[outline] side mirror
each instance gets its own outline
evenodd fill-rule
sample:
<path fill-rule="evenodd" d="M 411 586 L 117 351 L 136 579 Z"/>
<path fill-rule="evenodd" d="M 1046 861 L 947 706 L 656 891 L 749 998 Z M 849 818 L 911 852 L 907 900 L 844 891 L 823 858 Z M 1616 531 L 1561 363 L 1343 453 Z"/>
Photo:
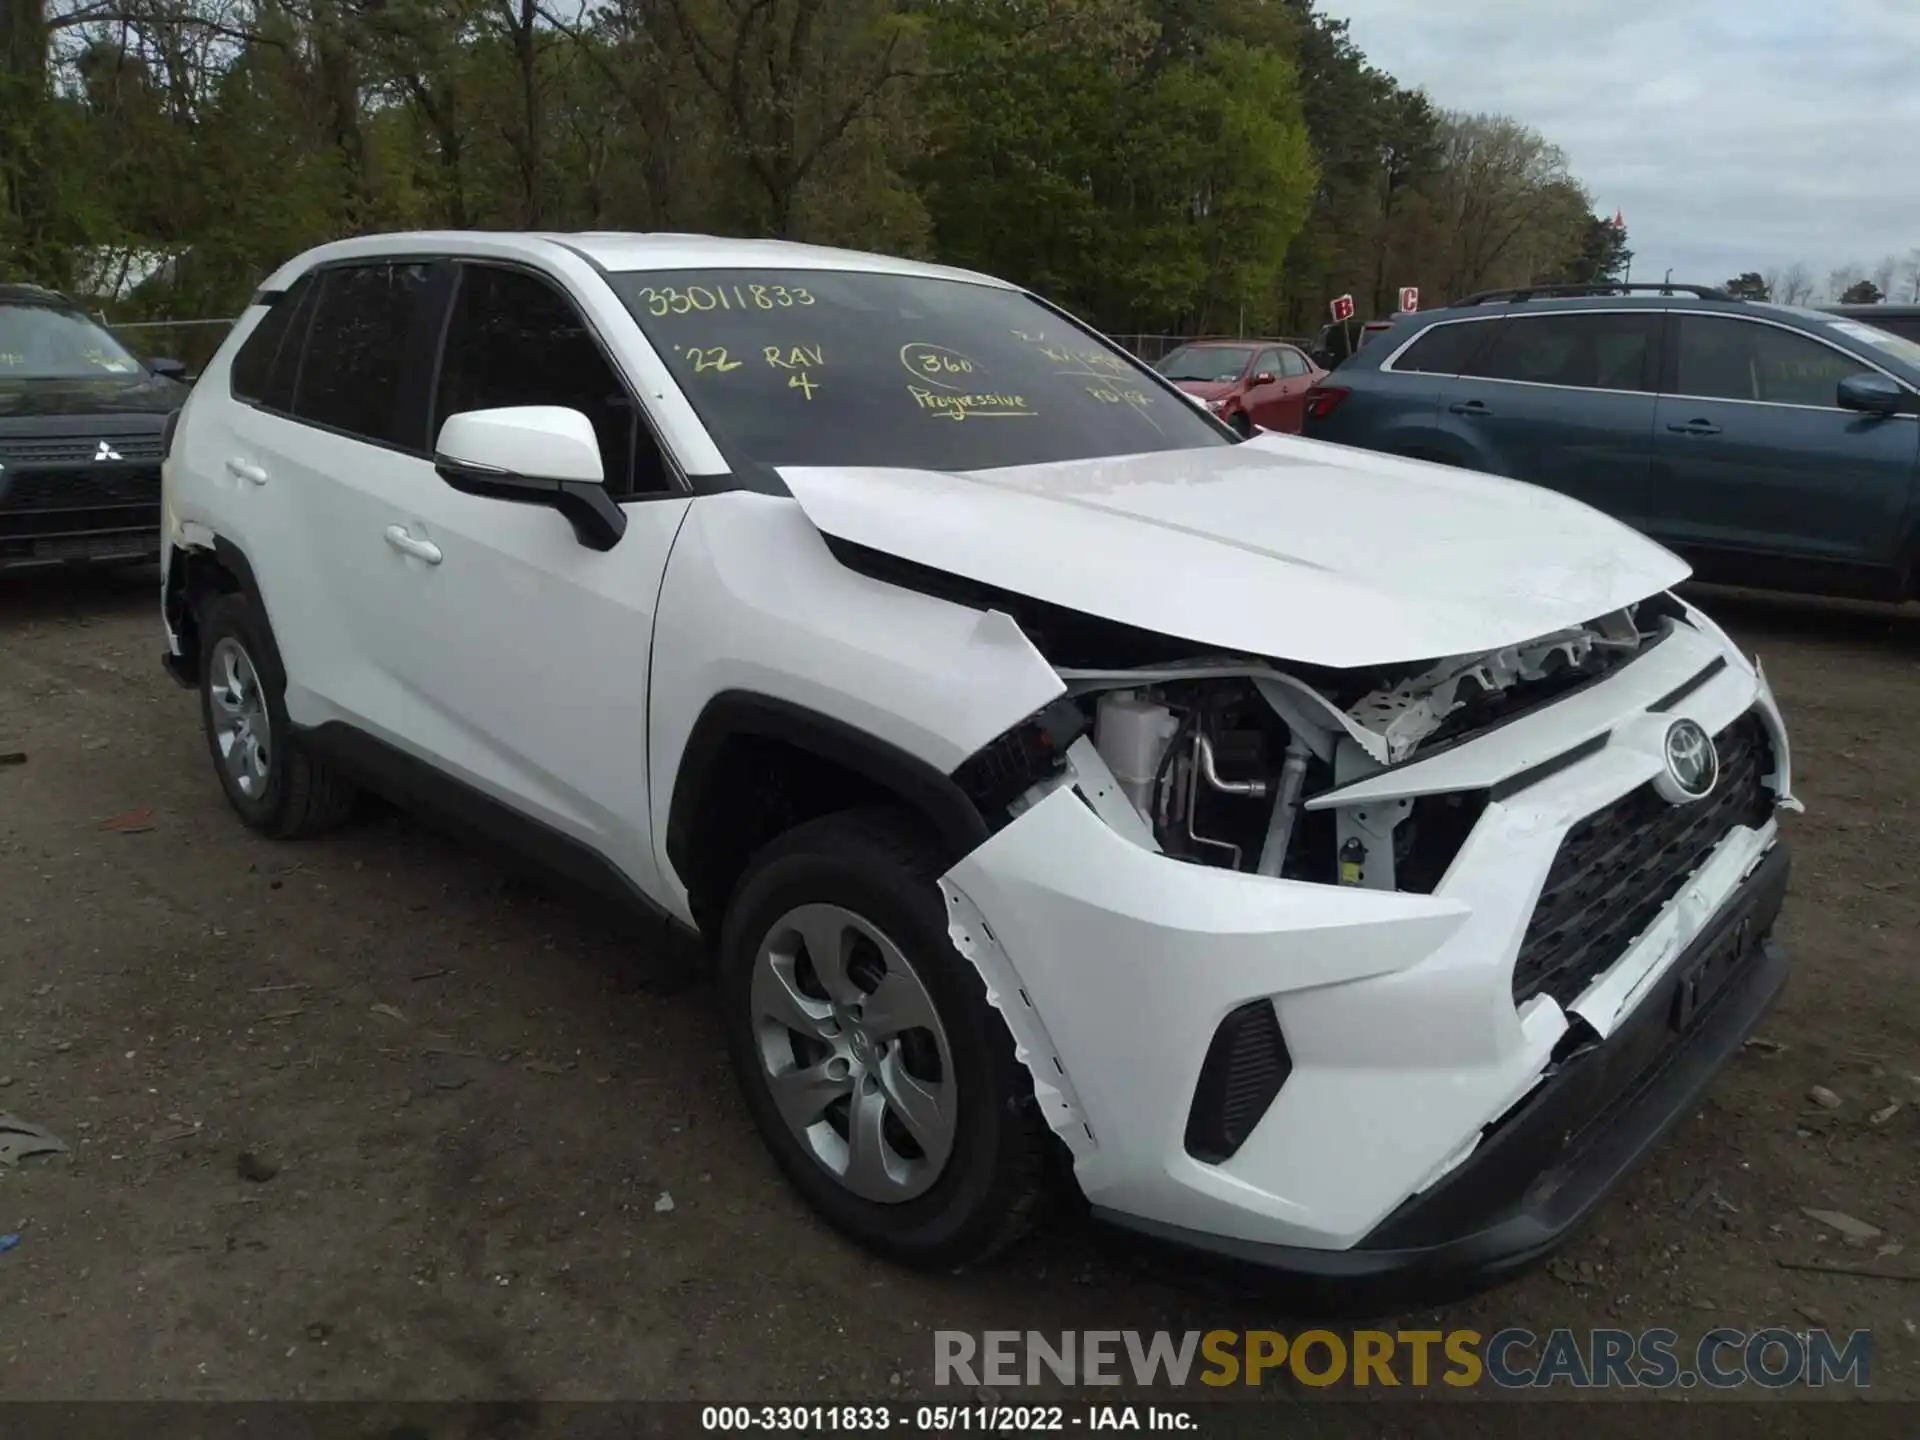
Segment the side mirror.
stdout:
<path fill-rule="evenodd" d="M 1271 372 L 1262 370 L 1254 375 L 1251 383 L 1256 386 L 1276 383 L 1276 376 Z"/>
<path fill-rule="evenodd" d="M 185 381 L 188 371 L 184 362 L 173 358 L 154 358 L 147 361 L 147 367 L 152 374 L 172 380 Z"/>
<path fill-rule="evenodd" d="M 1897 382 L 1879 372 L 1864 372 L 1841 379 L 1837 388 L 1837 403 L 1843 408 L 1873 415 L 1888 416 L 1900 413 L 1906 402 L 1906 393 Z"/>
<path fill-rule="evenodd" d="M 598 551 L 609 551 L 624 534 L 628 517 L 606 493 L 599 444 L 590 420 L 578 411 L 564 407 L 528 406 L 461 412 L 444 421 L 435 446 L 435 470 L 451 487 L 473 496 L 552 507 L 568 520 L 581 544 Z"/>

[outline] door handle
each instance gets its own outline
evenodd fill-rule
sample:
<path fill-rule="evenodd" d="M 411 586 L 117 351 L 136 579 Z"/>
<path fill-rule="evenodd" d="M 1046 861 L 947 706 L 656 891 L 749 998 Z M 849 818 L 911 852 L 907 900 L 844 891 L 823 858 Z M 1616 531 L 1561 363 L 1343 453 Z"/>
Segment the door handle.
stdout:
<path fill-rule="evenodd" d="M 1721 427 L 1703 419 L 1696 419 L 1686 422 L 1668 424 L 1667 429 L 1672 433 L 1703 436 L 1710 436 L 1722 433 Z"/>
<path fill-rule="evenodd" d="M 236 478 L 248 481 L 255 485 L 264 485 L 268 479 L 267 471 L 257 465 L 238 457 L 233 457 L 226 460 L 225 467 L 228 473 Z"/>
<path fill-rule="evenodd" d="M 438 565 L 443 557 L 441 549 L 432 542 L 414 538 L 403 526 L 391 525 L 385 529 L 385 539 L 390 546 L 404 554 L 412 556 L 432 565 Z"/>
<path fill-rule="evenodd" d="M 1449 406 L 1449 412 L 1455 415 L 1474 417 L 1488 416 L 1490 412 L 1484 401 L 1473 400 L 1464 402 L 1458 402 Z"/>

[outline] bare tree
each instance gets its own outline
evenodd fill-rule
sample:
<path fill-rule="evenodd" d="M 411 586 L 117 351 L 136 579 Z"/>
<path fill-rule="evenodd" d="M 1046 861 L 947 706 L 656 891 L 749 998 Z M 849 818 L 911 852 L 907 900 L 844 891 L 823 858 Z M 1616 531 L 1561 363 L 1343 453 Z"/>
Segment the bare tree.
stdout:
<path fill-rule="evenodd" d="M 1878 290 L 1889 299 L 1893 297 L 1901 266 L 1900 258 L 1889 254 L 1877 265 L 1872 273 L 1872 278 Z"/>
<path fill-rule="evenodd" d="M 1826 298 L 1831 301 L 1837 301 L 1864 276 L 1863 266 L 1850 262 L 1836 267 L 1829 272 L 1827 281 Z"/>
<path fill-rule="evenodd" d="M 1804 261 L 1795 261 L 1780 274 L 1777 284 L 1772 287 L 1772 292 L 1781 303 L 1792 305 L 1805 304 L 1813 297 L 1814 282 L 1810 268 Z"/>

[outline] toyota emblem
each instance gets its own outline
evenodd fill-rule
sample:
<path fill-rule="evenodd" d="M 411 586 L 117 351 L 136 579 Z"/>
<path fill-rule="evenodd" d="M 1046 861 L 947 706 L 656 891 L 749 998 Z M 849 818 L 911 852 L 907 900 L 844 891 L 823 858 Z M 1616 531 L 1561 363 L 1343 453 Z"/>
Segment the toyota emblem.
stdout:
<path fill-rule="evenodd" d="M 1689 719 L 1682 719 L 1673 723 L 1666 732 L 1663 749 L 1664 771 L 1656 780 L 1656 789 L 1669 803 L 1680 805 L 1700 800 L 1713 792 L 1719 777 L 1719 759 L 1712 739 L 1699 724 Z"/>

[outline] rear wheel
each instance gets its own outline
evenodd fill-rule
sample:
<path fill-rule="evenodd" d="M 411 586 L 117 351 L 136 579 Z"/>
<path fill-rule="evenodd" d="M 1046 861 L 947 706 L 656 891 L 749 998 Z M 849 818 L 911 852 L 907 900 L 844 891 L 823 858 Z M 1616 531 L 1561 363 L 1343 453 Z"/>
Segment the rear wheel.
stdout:
<path fill-rule="evenodd" d="M 888 810 L 833 815 L 799 827 L 761 852 L 733 894 L 722 933 L 720 967 L 727 1035 L 747 1102 L 762 1136 L 791 1182 L 830 1223 L 870 1248 L 908 1264 L 951 1267 L 984 1259 L 1019 1238 L 1035 1217 L 1046 1185 L 1050 1138 L 1001 1017 L 988 1002 L 978 973 L 952 946 L 936 877 L 944 868 L 908 816 Z"/>
<path fill-rule="evenodd" d="M 350 813 L 356 793 L 353 786 L 299 746 L 284 708 L 283 687 L 278 681 L 264 623 L 244 595 L 224 594 L 212 602 L 200 618 L 200 688 L 204 729 L 219 780 L 234 810 L 248 826 L 279 839 L 312 835 L 339 824 Z"/>

